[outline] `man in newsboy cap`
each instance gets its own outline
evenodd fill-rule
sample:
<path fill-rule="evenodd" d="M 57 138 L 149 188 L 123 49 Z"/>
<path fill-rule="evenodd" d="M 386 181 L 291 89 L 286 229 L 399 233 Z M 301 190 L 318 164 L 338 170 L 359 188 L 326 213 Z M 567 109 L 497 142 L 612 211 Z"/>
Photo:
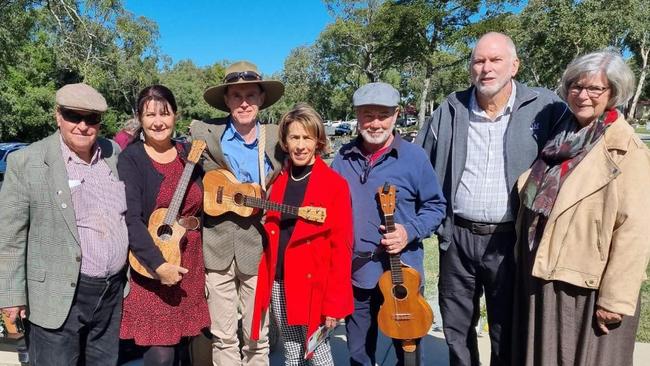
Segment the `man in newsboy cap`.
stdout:
<path fill-rule="evenodd" d="M 123 283 L 128 244 L 124 215 L 126 210 L 124 184 L 118 180 L 116 167 L 117 145 L 98 136 L 102 115 L 107 109 L 106 101 L 100 93 L 86 84 L 68 84 L 57 90 L 55 117 L 58 128 L 57 132 L 9 156 L 4 184 L 0 193 L 0 307 L 5 316 L 14 323 L 26 318 L 30 365 L 74 365 L 80 362 L 87 365 L 117 365 Z"/>
<path fill-rule="evenodd" d="M 258 340 L 252 340 L 250 336 L 257 280 L 257 273 L 265 236 L 260 213 L 247 217 L 241 217 L 234 213 L 227 213 L 217 217 L 205 215 L 203 232 L 204 254 L 209 308 L 212 321 L 212 360 L 215 365 L 269 365 L 268 319 L 264 319 Z M 284 91 L 284 86 L 280 81 L 264 80 L 255 65 L 246 61 L 238 61 L 227 67 L 222 83 L 204 90 L 204 98 L 207 103 L 219 110 L 229 113 L 228 117 L 192 122 L 190 130 L 192 138 L 206 141 L 207 145 L 202 165 L 206 172 L 217 169 L 228 171 L 240 182 L 261 184 L 265 188 L 280 171 L 285 155 L 278 142 L 278 130 L 276 125 L 264 125 L 258 118 L 259 111 L 270 106 L 280 99 Z M 238 334 L 238 308 L 241 309 L 243 344 L 240 352 Z"/>
<path fill-rule="evenodd" d="M 405 141 L 393 131 L 399 112 L 399 92 L 389 84 L 377 82 L 361 86 L 353 95 L 353 104 L 356 110 L 358 137 L 342 147 L 332 163 L 332 168 L 346 179 L 350 187 L 354 221 L 354 241 L 352 271 L 353 290 L 355 305 L 354 313 L 346 319 L 347 338 L 351 365 L 374 365 L 378 327 L 377 316 L 383 298 L 378 286 L 379 277 L 389 269 L 389 255 L 400 254 L 402 263 L 416 270 L 420 276 L 422 287 L 424 283 L 423 254 L 422 240 L 430 235 L 440 224 L 445 212 L 445 200 L 432 167 L 423 149 Z M 396 186 L 396 209 L 394 213 L 394 231 L 387 232 L 383 222 L 384 214 L 378 210 L 377 191 L 386 183 Z M 394 340 L 399 365 L 404 363 L 405 354 L 400 341 Z M 414 358 L 420 358 L 419 346 L 415 353 L 407 353 Z"/>

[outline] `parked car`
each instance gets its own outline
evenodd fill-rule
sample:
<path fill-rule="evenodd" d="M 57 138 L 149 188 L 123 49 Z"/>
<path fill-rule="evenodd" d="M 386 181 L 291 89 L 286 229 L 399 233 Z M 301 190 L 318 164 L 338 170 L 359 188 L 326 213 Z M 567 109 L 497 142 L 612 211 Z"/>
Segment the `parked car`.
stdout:
<path fill-rule="evenodd" d="M 29 144 L 17 142 L 8 142 L 6 143 L 0 143 L 0 180 L 3 180 L 6 169 L 6 161 L 9 154 L 24 147 Z"/>
<path fill-rule="evenodd" d="M 343 123 L 336 127 L 335 131 L 335 135 L 338 136 L 343 136 L 352 135 L 352 128 L 349 124 L 345 123 Z"/>

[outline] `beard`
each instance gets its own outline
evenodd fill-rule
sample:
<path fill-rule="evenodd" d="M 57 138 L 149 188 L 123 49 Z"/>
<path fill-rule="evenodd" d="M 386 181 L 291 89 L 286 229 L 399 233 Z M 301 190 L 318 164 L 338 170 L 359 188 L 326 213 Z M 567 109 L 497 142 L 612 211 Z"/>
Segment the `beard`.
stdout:
<path fill-rule="evenodd" d="M 505 80 L 500 80 L 495 84 L 487 86 L 480 85 L 480 81 L 476 81 L 474 84 L 478 93 L 483 96 L 488 97 L 493 97 L 499 93 L 507 84 L 511 82 L 510 79 L 503 79 Z"/>
<path fill-rule="evenodd" d="M 394 129 L 394 125 L 393 123 L 389 129 L 378 129 L 373 131 L 374 135 L 370 133 L 368 129 L 360 129 L 359 132 L 362 136 L 365 141 L 373 145 L 379 145 L 383 144 L 388 140 L 392 133 Z"/>

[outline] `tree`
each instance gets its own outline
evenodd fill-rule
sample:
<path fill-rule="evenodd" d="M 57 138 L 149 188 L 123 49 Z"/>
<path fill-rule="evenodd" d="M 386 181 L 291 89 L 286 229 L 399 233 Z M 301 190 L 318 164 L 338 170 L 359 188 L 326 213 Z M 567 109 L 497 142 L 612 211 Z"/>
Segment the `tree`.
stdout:
<path fill-rule="evenodd" d="M 420 89 L 418 123 L 423 123 L 427 105 L 429 91 L 434 77 L 443 70 L 465 63 L 468 57 L 467 44 L 485 31 L 498 29 L 505 12 L 505 4 L 515 4 L 519 1 L 477 0 L 398 0 L 386 2 L 377 18 L 377 26 L 383 30 L 378 54 L 389 64 L 403 66 L 410 64 L 421 67 L 423 71 L 422 87 Z"/>
<path fill-rule="evenodd" d="M 650 0 L 629 0 L 629 6 L 624 8 L 624 18 L 628 19 L 626 28 L 629 32 L 625 40 L 626 45 L 633 55 L 634 60 L 639 67 L 639 74 L 637 80 L 637 86 L 627 114 L 628 119 L 634 118 L 637 104 L 642 94 L 648 73 L 648 61 L 650 49 L 650 25 L 648 22 L 648 16 L 650 13 Z"/>

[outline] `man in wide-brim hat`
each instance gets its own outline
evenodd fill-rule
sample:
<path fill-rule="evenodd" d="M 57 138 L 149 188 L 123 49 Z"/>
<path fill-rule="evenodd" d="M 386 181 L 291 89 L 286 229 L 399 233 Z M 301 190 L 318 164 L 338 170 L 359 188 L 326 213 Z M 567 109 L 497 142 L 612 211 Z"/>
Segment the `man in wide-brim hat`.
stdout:
<path fill-rule="evenodd" d="M 257 271 L 264 240 L 261 212 L 248 217 L 242 217 L 230 212 L 217 217 L 205 216 L 203 234 L 208 302 L 212 320 L 211 331 L 213 340 L 212 359 L 214 365 L 268 365 L 269 344 L 268 339 L 268 319 L 264 319 L 265 325 L 258 341 L 250 341 L 250 329 L 257 279 Z M 265 188 L 280 170 L 285 156 L 278 142 L 278 131 L 276 125 L 263 125 L 257 117 L 259 111 L 277 102 L 283 94 L 284 86 L 281 82 L 263 79 L 256 66 L 250 62 L 240 61 L 227 67 L 222 84 L 207 88 L 203 97 L 209 105 L 229 113 L 228 117 L 193 122 L 190 129 L 192 138 L 206 141 L 207 145 L 202 165 L 206 172 L 217 169 L 227 170 L 241 182 L 259 184 Z M 243 346 L 240 353 L 237 331 L 238 317 L 237 310 L 239 306 L 242 313 Z"/>

